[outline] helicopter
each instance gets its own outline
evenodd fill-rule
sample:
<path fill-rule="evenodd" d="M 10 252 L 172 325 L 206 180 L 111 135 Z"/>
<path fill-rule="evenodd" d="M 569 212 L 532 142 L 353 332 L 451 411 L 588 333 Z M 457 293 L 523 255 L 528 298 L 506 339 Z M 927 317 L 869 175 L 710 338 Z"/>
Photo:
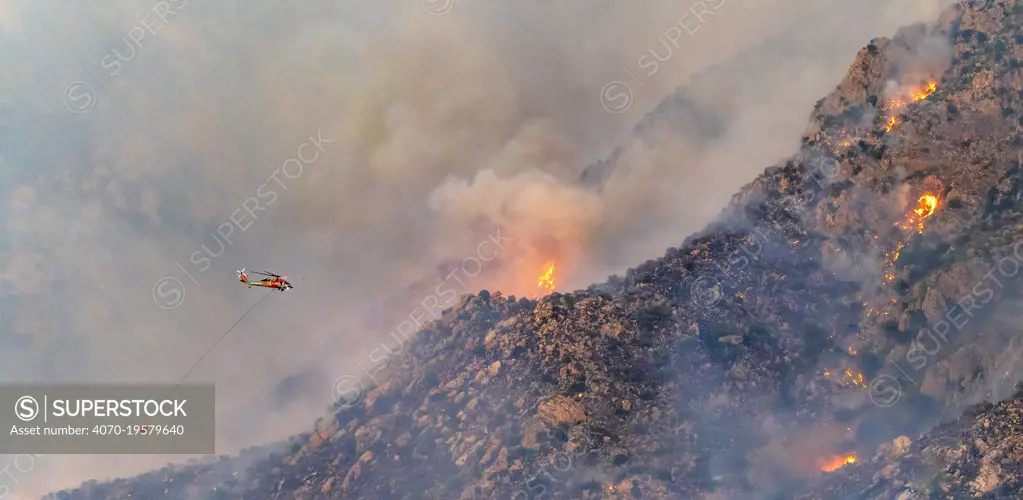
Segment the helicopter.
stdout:
<path fill-rule="evenodd" d="M 246 274 L 244 267 L 240 270 L 236 271 L 238 275 L 239 281 L 251 287 L 255 286 L 260 287 L 275 288 L 283 292 L 294 287 L 288 280 L 286 276 L 282 276 L 271 272 L 252 272 L 255 274 L 266 276 L 258 281 L 251 281 Z"/>

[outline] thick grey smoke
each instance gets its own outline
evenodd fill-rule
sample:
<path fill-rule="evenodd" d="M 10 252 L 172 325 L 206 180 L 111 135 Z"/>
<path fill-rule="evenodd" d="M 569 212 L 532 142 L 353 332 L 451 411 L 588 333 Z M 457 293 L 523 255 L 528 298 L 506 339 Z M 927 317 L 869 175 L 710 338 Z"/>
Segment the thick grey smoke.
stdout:
<path fill-rule="evenodd" d="M 236 284 L 236 268 L 268 269 L 298 277 L 295 290 L 266 299 L 188 378 L 218 383 L 220 451 L 229 452 L 305 429 L 328 406 L 335 377 L 362 374 L 356 364 L 389 333 L 364 328 L 364 313 L 415 281 L 442 282 L 437 264 L 471 256 L 496 228 L 513 240 L 492 270 L 458 290 L 487 289 L 532 294 L 544 262 L 557 260 L 560 290 L 581 287 L 659 254 L 711 220 L 734 191 L 773 161 L 794 151 L 813 103 L 836 85 L 859 47 L 908 23 L 934 19 L 944 2 L 827 2 L 811 7 L 789 0 L 761 4 L 719 0 L 645 2 L 642 8 L 608 0 L 575 5 L 534 1 L 376 2 L 369 3 L 224 1 L 106 2 L 101 10 L 47 2 L 1 2 L 3 79 L 0 83 L 0 182 L 6 227 L 0 242 L 0 307 L 3 311 L 2 363 L 5 381 L 177 381 L 262 293 Z M 157 467 L 169 457 L 45 457 L 14 494 L 30 494 Z M 634 124 L 678 87 L 690 84 L 689 99 L 720 124 L 707 138 L 677 117 L 654 122 L 642 140 L 627 137 Z M 625 145 L 600 191 L 579 185 L 582 168 Z M 613 80 L 629 84 L 633 98 L 627 109 L 604 110 L 600 92 Z M 713 85 L 689 79 L 719 64 Z"/>

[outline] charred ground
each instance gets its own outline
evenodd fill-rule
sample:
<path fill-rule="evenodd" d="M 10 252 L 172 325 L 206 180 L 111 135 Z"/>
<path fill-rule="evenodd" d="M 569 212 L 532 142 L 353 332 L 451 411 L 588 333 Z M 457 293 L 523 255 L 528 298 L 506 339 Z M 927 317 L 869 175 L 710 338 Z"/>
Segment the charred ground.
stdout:
<path fill-rule="evenodd" d="M 58 499 L 477 498 L 864 498 L 1019 498 L 1023 454 L 1020 398 L 968 409 L 966 416 L 918 435 L 977 401 L 1006 396 L 1019 376 L 1017 329 L 1010 321 L 1021 289 L 1017 274 L 998 270 L 1009 259 L 1023 262 L 1023 139 L 1023 2 L 1000 0 L 982 11 L 951 7 L 934 26 L 914 25 L 862 48 L 843 82 L 815 107 L 800 153 L 771 168 L 736 195 L 717 223 L 658 258 L 582 292 L 555 293 L 537 301 L 479 292 L 425 327 L 391 366 L 389 379 L 268 458 L 228 457 L 53 494 Z M 967 309 L 970 317 L 942 335 L 936 349 L 927 343 L 940 324 Z M 935 196 L 939 206 L 925 216 L 913 213 L 921 196 Z M 828 461 L 855 462 L 824 475 Z"/>

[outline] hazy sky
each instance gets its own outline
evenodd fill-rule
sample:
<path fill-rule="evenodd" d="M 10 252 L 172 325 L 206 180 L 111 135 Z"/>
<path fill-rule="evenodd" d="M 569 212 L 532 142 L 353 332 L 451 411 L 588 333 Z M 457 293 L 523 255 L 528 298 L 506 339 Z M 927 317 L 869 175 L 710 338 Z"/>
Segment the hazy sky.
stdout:
<path fill-rule="evenodd" d="M 772 162 L 795 151 L 814 102 L 837 84 L 859 47 L 908 23 L 934 20 L 946 3 L 935 0 L 832 2 L 647 1 L 637 5 L 598 0 L 581 4 L 492 0 L 339 2 L 194 1 L 136 2 L 109 0 L 101 8 L 44 1 L 1 0 L 0 183 L 5 228 L 0 237 L 0 363 L 6 381 L 176 381 L 265 292 L 237 285 L 235 269 L 268 269 L 292 276 L 297 289 L 268 298 L 188 377 L 192 381 L 217 382 L 219 450 L 226 453 L 302 430 L 330 403 L 332 383 L 340 376 L 360 377 L 372 350 L 382 341 L 394 344 L 387 330 L 364 327 L 367 311 L 417 281 L 440 301 L 437 285 L 464 294 L 480 288 L 530 295 L 544 262 L 557 260 L 560 290 L 579 288 L 658 255 L 715 216 L 731 194 Z M 720 118 L 723 129 L 714 141 L 698 140 L 689 128 L 656 128 L 647 140 L 628 143 L 627 132 L 674 89 L 715 64 L 729 85 L 703 83 L 693 92 L 701 105 Z M 158 466 L 176 457 L 82 456 L 41 458 L 14 493 L 27 495 Z M 624 145 L 620 166 L 599 193 L 576 184 L 583 166 Z M 500 225 L 504 249 L 474 278 L 475 263 Z M 467 267 L 453 275 L 439 263 L 467 259 Z M 790 34 L 804 41 L 795 49 L 770 38 Z M 732 58 L 744 50 L 753 65 Z"/>

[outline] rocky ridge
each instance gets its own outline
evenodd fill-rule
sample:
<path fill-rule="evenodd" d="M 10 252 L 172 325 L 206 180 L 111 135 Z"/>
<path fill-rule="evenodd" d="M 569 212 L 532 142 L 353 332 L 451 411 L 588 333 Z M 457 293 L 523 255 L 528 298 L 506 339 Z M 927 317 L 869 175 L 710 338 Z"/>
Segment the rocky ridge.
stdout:
<path fill-rule="evenodd" d="M 53 494 L 56 499 L 559 498 L 986 498 L 1019 498 L 1020 398 L 970 408 L 966 417 L 922 432 L 974 402 L 1007 393 L 1019 375 L 1015 329 L 1005 323 L 1019 297 L 1020 286 L 1000 264 L 1022 260 L 1023 153 L 1023 1 L 999 0 L 985 9 L 949 8 L 934 26 L 909 26 L 890 38 L 873 39 L 857 56 L 846 78 L 814 108 L 800 153 L 770 168 L 736 195 L 717 223 L 651 261 L 581 292 L 555 293 L 536 301 L 480 291 L 426 326 L 395 362 L 386 381 L 268 458 L 228 457 Z M 824 462 L 855 454 L 857 461 L 828 474 Z M 953 326 L 934 350 L 927 342 L 942 323 Z M 937 199 L 934 208 L 919 204 L 928 195 Z"/>

